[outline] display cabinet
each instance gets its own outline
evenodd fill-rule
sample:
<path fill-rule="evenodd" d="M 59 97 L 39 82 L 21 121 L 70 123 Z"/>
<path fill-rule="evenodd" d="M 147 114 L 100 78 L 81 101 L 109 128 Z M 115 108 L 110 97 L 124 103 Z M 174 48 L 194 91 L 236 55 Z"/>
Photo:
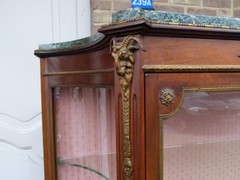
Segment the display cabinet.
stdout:
<path fill-rule="evenodd" d="M 96 35 L 79 40 L 69 42 L 41 45 L 34 54 L 41 58 L 41 73 L 44 151 L 45 180 L 103 180 L 196 180 L 210 180 L 214 179 L 225 180 L 236 180 L 240 175 L 240 158 L 239 154 L 240 144 L 240 19 L 144 10 L 140 9 L 129 9 L 115 13 L 111 24 L 101 27 Z"/>

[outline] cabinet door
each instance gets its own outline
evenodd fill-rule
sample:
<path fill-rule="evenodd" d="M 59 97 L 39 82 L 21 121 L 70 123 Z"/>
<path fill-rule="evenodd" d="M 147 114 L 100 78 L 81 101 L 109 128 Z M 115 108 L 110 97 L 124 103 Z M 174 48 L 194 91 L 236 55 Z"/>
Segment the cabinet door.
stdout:
<path fill-rule="evenodd" d="M 236 73 L 159 73 L 151 74 L 145 74 L 146 86 L 146 148 L 147 180 L 211 180 L 215 179 L 222 180 L 237 180 L 240 176 L 240 113 L 240 74 Z"/>
<path fill-rule="evenodd" d="M 75 87 L 55 87 L 53 90 L 54 99 L 53 100 L 53 105 L 55 137 L 57 177 L 58 180 L 64 180 L 73 179 L 71 180 L 86 179 L 103 180 L 116 179 L 116 139 L 114 111 L 114 96 L 112 88 L 106 88 L 73 86 Z"/>

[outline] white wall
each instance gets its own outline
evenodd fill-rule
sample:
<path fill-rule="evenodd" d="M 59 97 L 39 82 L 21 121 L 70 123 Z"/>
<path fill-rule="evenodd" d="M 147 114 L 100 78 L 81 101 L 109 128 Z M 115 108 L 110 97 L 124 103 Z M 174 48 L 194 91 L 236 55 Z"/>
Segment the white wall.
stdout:
<path fill-rule="evenodd" d="M 90 0 L 52 0 L 52 4 L 53 30 L 53 41 L 56 42 L 60 42 L 64 41 L 75 40 L 76 38 L 80 38 L 85 37 L 90 35 L 90 30 L 91 26 L 90 21 Z"/>
<path fill-rule="evenodd" d="M 0 180 L 44 180 L 43 171 L 42 138 L 41 119 L 40 82 L 39 59 L 33 55 L 34 50 L 38 48 L 38 44 L 72 40 L 90 35 L 90 4 L 88 0 L 0 0 L 0 94 Z"/>

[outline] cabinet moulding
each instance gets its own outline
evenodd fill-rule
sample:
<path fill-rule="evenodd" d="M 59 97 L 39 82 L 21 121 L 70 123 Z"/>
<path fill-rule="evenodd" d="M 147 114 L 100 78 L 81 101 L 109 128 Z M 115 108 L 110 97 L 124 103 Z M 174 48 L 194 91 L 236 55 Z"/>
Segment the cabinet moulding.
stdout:
<path fill-rule="evenodd" d="M 154 72 L 158 73 L 158 72 L 162 73 L 167 72 L 180 72 L 178 73 L 187 72 L 240 72 L 240 65 L 144 65 L 143 68 L 144 72 Z"/>
<path fill-rule="evenodd" d="M 75 71 L 67 71 L 55 72 L 51 72 L 43 73 L 43 76 L 52 76 L 67 75 L 89 75 L 96 74 L 109 73 L 114 72 L 114 69 L 112 68 L 108 68 L 110 69 L 103 69 L 95 70 L 91 70 Z"/>

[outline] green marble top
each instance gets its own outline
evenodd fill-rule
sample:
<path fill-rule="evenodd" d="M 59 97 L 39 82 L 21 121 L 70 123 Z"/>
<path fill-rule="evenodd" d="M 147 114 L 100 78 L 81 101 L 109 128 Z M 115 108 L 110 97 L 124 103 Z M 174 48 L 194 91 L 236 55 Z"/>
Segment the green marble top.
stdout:
<path fill-rule="evenodd" d="M 106 26 L 116 25 L 115 24 L 127 22 L 141 19 L 151 23 L 164 24 L 176 24 L 190 26 L 213 27 L 235 29 L 240 29 L 240 18 L 233 18 L 214 16 L 198 15 L 188 14 L 173 12 L 159 11 L 149 10 L 145 10 L 138 8 L 131 8 L 117 12 L 112 15 L 112 22 Z M 39 45 L 39 51 L 45 51 L 53 50 L 66 49 L 73 48 L 81 46 L 88 45 L 99 40 L 105 36 L 100 33 L 95 34 L 95 35 L 81 39 L 73 41 L 58 43 L 47 44 Z"/>
<path fill-rule="evenodd" d="M 133 8 L 125 10 L 124 10 L 117 12 L 112 15 L 112 24 L 116 24 L 121 22 L 132 21 L 136 19 L 143 19 L 147 21 L 152 23 L 173 24 L 177 24 L 192 25 L 197 26 L 216 27 L 225 28 L 240 29 L 240 19 L 238 18 L 233 18 L 216 16 L 196 15 L 183 13 L 173 12 L 159 11 L 149 10 L 145 10 L 137 8 Z"/>
<path fill-rule="evenodd" d="M 97 33 L 93 35 L 88 37 L 72 41 L 58 43 L 44 44 L 39 45 L 39 50 L 54 50 L 65 49 L 72 48 L 76 47 L 90 44 L 104 37 L 104 35 L 100 33 Z"/>

